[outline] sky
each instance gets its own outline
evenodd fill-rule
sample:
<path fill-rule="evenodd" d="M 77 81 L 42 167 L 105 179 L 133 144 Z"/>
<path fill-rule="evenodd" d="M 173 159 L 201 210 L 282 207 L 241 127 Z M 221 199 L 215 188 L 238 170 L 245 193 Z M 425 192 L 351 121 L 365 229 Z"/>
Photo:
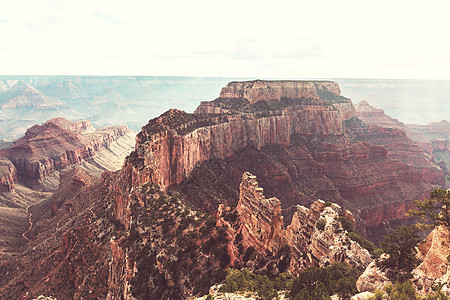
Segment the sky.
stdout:
<path fill-rule="evenodd" d="M 0 0 L 0 75 L 112 75 L 187 76 L 264 78 L 357 78 L 424 79 L 450 80 L 449 1 L 415 1 L 389 0 L 367 1 L 325 0 L 321 1 L 245 0 L 236 1 L 194 0 L 126 1 L 104 0 Z"/>

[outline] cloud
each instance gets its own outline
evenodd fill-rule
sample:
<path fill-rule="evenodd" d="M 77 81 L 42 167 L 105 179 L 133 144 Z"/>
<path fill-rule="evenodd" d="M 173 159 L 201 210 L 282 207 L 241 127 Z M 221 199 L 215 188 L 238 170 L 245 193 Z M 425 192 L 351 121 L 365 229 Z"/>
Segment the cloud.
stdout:
<path fill-rule="evenodd" d="M 108 14 L 103 13 L 96 11 L 93 15 L 98 19 L 108 22 L 112 24 L 124 26 L 126 25 L 126 22 L 118 18 L 113 17 Z"/>
<path fill-rule="evenodd" d="M 277 3 L 266 0 L 229 1 L 199 0 L 188 1 L 182 0 L 160 1 L 135 0 L 126 5 L 120 0 L 33 0 L 15 0 L 3 5 L 0 14 L 0 57 L 9 57 L 2 64 L 1 72 L 12 74 L 98 74 L 222 76 L 231 77 L 322 77 L 415 78 L 450 79 L 450 40 L 444 38 L 450 25 L 445 7 L 446 1 L 437 1 L 433 6 L 408 1 L 406 14 L 404 4 L 387 0 L 371 3 L 358 0 L 338 1 L 305 1 L 288 0 Z"/>

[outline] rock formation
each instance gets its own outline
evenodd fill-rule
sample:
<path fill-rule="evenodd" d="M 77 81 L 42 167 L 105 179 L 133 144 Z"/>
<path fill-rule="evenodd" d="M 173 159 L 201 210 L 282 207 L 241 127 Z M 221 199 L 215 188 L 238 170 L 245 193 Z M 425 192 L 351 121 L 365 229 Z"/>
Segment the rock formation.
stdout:
<path fill-rule="evenodd" d="M 286 236 L 292 252 L 291 269 L 293 274 L 296 274 L 302 270 L 310 267 L 317 266 L 323 267 L 336 262 L 346 262 L 352 267 L 360 269 L 364 269 L 371 261 L 369 252 L 354 241 L 350 240 L 346 232 L 342 227 L 338 220 L 340 216 L 346 216 L 350 221 L 354 221 L 352 214 L 348 211 L 343 209 L 338 205 L 334 203 L 327 207 L 324 201 L 318 200 L 311 205 L 310 210 L 302 206 L 297 206 L 297 210 L 293 217 L 291 224 L 287 227 Z"/>
<path fill-rule="evenodd" d="M 340 95 L 340 90 L 337 83 L 329 81 L 272 81 L 254 80 L 256 81 L 236 82 L 230 82 L 227 86 L 223 88 L 218 99 L 210 102 L 206 101 L 201 102 L 195 112 L 197 114 L 206 113 L 210 114 L 231 113 L 229 112 L 257 111 L 269 107 L 281 109 L 291 105 L 300 105 L 304 108 L 310 106 L 328 106 L 332 103 L 334 107 L 341 111 L 343 115 L 347 115 L 349 111 L 353 111 L 353 106 L 350 100 Z"/>
<path fill-rule="evenodd" d="M 431 231 L 424 242 L 418 245 L 419 250 L 418 257 L 422 262 L 412 272 L 412 281 L 419 293 L 423 296 L 432 291 L 433 284 L 438 283 L 443 284 L 442 291 L 448 295 L 450 295 L 449 279 L 450 271 L 448 258 L 450 251 L 450 230 L 442 225 Z M 360 292 L 368 291 L 373 292 L 377 289 L 381 289 L 390 282 L 388 275 L 389 269 L 381 267 L 383 258 L 383 254 L 380 259 L 372 261 L 364 272 L 357 281 L 357 287 Z"/>
<path fill-rule="evenodd" d="M 133 134 L 126 126 L 117 126 L 104 128 L 94 131 L 89 121 L 71 122 L 61 118 L 57 118 L 48 121 L 41 125 L 36 125 L 28 129 L 24 136 L 15 142 L 6 150 L 4 155 L 12 162 L 17 170 L 17 175 L 24 184 L 29 186 L 38 188 L 42 186 L 44 180 L 56 172 L 71 166 L 95 160 L 95 154 L 102 150 L 109 147 L 123 138 L 127 138 Z M 97 167 L 101 168 L 101 164 L 97 163 Z M 130 145 L 125 151 L 131 148 Z"/>
<path fill-rule="evenodd" d="M 259 253 L 264 253 L 268 251 L 275 253 L 284 245 L 284 228 L 283 217 L 281 213 L 281 201 L 274 197 L 267 200 L 263 194 L 263 188 L 259 187 L 256 177 L 247 172 L 244 173 L 240 187 L 240 195 L 237 207 L 237 213 L 244 222 L 243 223 L 241 234 L 242 234 L 245 248 L 253 246 Z"/>
<path fill-rule="evenodd" d="M 236 231 L 242 235 L 242 244 L 246 250 L 251 247 L 262 255 L 269 253 L 276 253 L 286 245 L 291 249 L 291 259 L 289 272 L 294 275 L 309 267 L 323 267 L 335 262 L 347 262 L 353 267 L 363 269 L 370 263 L 370 253 L 355 242 L 349 239 L 346 232 L 341 226 L 339 217 L 344 216 L 351 222 L 355 222 L 351 212 L 344 210 L 335 203 L 327 205 L 323 200 L 316 200 L 309 209 L 303 206 L 298 206 L 290 225 L 285 229 L 281 215 L 280 202 L 277 198 L 266 199 L 263 194 L 263 189 L 259 186 L 255 176 L 247 172 L 243 174 L 240 189 L 240 196 L 236 211 L 239 217 L 240 228 Z"/>
<path fill-rule="evenodd" d="M 307 98 L 315 99 L 319 100 L 323 97 L 340 97 L 340 90 L 338 85 L 336 82 L 326 81 L 269 81 L 255 80 L 257 81 L 237 82 L 230 82 L 227 86 L 223 88 L 220 94 L 220 98 L 243 98 L 248 100 L 252 104 L 261 101 L 280 101 L 284 98 L 294 99 Z"/>
<path fill-rule="evenodd" d="M 339 135 L 343 133 L 343 126 L 338 112 L 324 107 L 310 108 L 312 109 L 286 111 L 279 115 L 260 117 L 253 114 L 241 114 L 228 116 L 190 115 L 184 112 L 176 110 L 170 110 L 159 117 L 150 121 L 137 136 L 137 142 L 140 146 L 133 155 L 136 161 L 141 161 L 147 166 L 151 165 L 155 167 L 148 176 L 164 188 L 178 184 L 185 180 L 196 166 L 202 162 L 216 158 L 223 159 L 241 151 L 250 146 L 258 149 L 270 144 L 289 145 L 291 136 L 295 134 L 311 135 L 315 134 L 324 135 Z"/>
<path fill-rule="evenodd" d="M 14 190 L 15 182 L 17 179 L 17 173 L 16 169 L 12 163 L 8 159 L 1 157 L 0 158 L 0 193 L 8 192 L 12 192 Z"/>
<path fill-rule="evenodd" d="M 412 273 L 414 277 L 413 281 L 418 288 L 424 292 L 430 292 L 433 283 L 440 282 L 446 284 L 442 289 L 450 295 L 450 286 L 448 285 L 450 276 L 450 262 L 447 260 L 450 253 L 450 230 L 446 226 L 442 225 L 435 228 L 427 237 L 424 243 L 419 246 L 419 254 L 422 260 L 422 262 Z"/>
<path fill-rule="evenodd" d="M 449 140 L 450 134 L 450 124 L 447 120 L 443 120 L 435 123 L 431 123 L 427 125 L 407 124 L 406 126 L 411 129 L 415 131 L 417 131 L 421 133 L 425 136 L 431 139 L 436 140 Z"/>
<path fill-rule="evenodd" d="M 407 127 L 410 131 L 415 134 L 412 138 L 419 144 L 424 152 L 430 155 L 433 160 L 438 164 L 446 175 L 447 178 L 446 183 L 446 188 L 450 188 L 450 182 L 449 178 L 450 170 L 450 123 L 444 119 L 443 121 L 426 125 L 420 125 L 408 124 Z M 420 137 L 419 139 L 415 139 L 414 137 Z"/>
<path fill-rule="evenodd" d="M 401 122 L 386 115 L 383 110 L 372 107 L 366 101 L 362 101 L 355 105 L 355 115 L 369 125 L 376 125 L 365 129 L 361 134 L 365 139 L 373 144 L 385 147 L 388 151 L 389 156 L 415 168 L 421 171 L 423 177 L 429 182 L 441 186 L 445 184 L 444 175 L 440 167 L 436 165 L 433 160 L 426 156 L 422 151 L 429 147 L 425 137 L 407 127 Z M 420 148 L 417 143 L 422 146 Z"/>
<path fill-rule="evenodd" d="M 340 96 L 334 83 L 258 82 L 230 84 L 231 90 L 227 96 L 245 95 L 251 99 L 220 98 L 207 106 L 230 110 L 223 114 L 189 114 L 176 110 L 171 110 L 150 121 L 137 136 L 135 150 L 129 154 L 120 172 L 104 172 L 100 180 L 89 179 L 83 172 L 64 173 L 61 177 L 63 183 L 53 200 L 53 217 L 35 221 L 29 234 L 30 240 L 18 253 L 1 256 L 0 264 L 0 293 L 6 297 L 56 293 L 57 298 L 85 298 L 130 299 L 134 298 L 180 299 L 206 291 L 213 284 L 223 280 L 225 268 L 232 263 L 278 271 L 289 269 L 294 275 L 301 268 L 324 265 L 337 261 L 346 261 L 359 268 L 367 264 L 369 253 L 348 238 L 337 218 L 346 217 L 351 221 L 366 218 L 369 225 L 375 227 L 388 220 L 399 218 L 410 202 L 432 188 L 414 168 L 389 157 L 386 148 L 364 139 L 365 125 L 355 119 L 343 120 L 353 108 L 350 100 Z M 19 176 L 26 166 L 31 170 L 36 170 L 37 178 L 44 178 L 53 170 L 86 157 L 105 140 L 101 134 L 92 144 L 82 142 L 90 135 L 78 135 L 51 122 L 31 129 L 23 139 L 13 145 L 19 155 L 15 165 Z M 242 175 L 247 169 L 257 176 L 265 190 L 266 198 L 252 175 L 246 173 L 238 191 Z M 65 142 L 75 144 L 69 151 L 61 151 Z M 43 138 L 47 132 L 62 138 L 54 140 Z M 354 218 L 338 204 L 353 211 Z M 264 98 L 261 91 L 267 91 L 272 96 Z M 312 205 L 310 210 L 297 204 Z M 329 204 L 318 199 L 336 202 Z"/>

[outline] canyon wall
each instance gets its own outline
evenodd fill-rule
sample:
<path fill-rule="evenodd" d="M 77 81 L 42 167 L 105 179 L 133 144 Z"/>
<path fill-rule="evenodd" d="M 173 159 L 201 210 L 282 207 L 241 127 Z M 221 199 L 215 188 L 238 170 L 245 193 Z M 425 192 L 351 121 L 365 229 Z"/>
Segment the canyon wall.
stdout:
<path fill-rule="evenodd" d="M 355 105 L 355 115 L 369 125 L 377 125 L 366 128 L 362 128 L 357 133 L 360 139 L 363 139 L 375 145 L 379 145 L 385 147 L 388 151 L 389 156 L 421 171 L 423 177 L 427 182 L 441 186 L 445 185 L 445 178 L 442 169 L 436 164 L 434 160 L 423 153 L 424 151 L 432 155 L 433 147 L 432 142 L 428 138 L 406 126 L 401 122 L 386 115 L 383 110 L 372 107 L 366 101 L 362 101 Z"/>
<path fill-rule="evenodd" d="M 151 172 L 157 183 L 166 188 L 171 185 L 179 184 L 188 177 L 192 170 L 200 163 L 214 158 L 223 159 L 241 151 L 250 146 L 258 149 L 270 144 L 289 145 L 291 136 L 295 134 L 310 135 L 341 135 L 345 131 L 338 111 L 329 110 L 329 108 L 320 106 L 315 107 L 311 106 L 307 109 L 296 111 L 283 111 L 283 115 L 278 115 L 258 118 L 251 114 L 247 114 L 217 117 L 189 115 L 182 111 L 172 110 L 149 122 L 137 136 L 137 144 L 142 146 L 135 152 L 146 166 L 153 166 L 158 169 Z M 178 127 L 170 126 L 171 120 L 183 120 L 191 119 Z"/>
<path fill-rule="evenodd" d="M 243 98 L 248 100 L 252 104 L 261 101 L 279 101 L 284 98 L 295 99 L 303 98 L 320 99 L 324 97 L 336 97 L 340 96 L 340 91 L 339 86 L 336 82 L 326 81 L 269 81 L 255 80 L 257 81 L 237 82 L 230 82 L 222 90 L 220 94 L 220 98 Z"/>
<path fill-rule="evenodd" d="M 134 134 L 125 126 L 117 126 L 102 128 L 94 132 L 89 121 L 71 122 L 61 118 L 50 120 L 41 125 L 36 125 L 28 129 L 24 136 L 13 143 L 8 149 L 4 151 L 4 156 L 8 158 L 14 165 L 17 170 L 17 175 L 22 182 L 29 187 L 40 188 L 44 180 L 56 171 L 59 171 L 73 165 L 78 165 L 86 161 L 88 162 L 93 159 L 97 152 L 108 147 L 122 138 Z"/>
<path fill-rule="evenodd" d="M 17 173 L 16 169 L 12 163 L 8 159 L 0 157 L 0 193 L 8 192 L 12 192 L 14 190 L 15 182 L 16 180 L 17 182 Z"/>

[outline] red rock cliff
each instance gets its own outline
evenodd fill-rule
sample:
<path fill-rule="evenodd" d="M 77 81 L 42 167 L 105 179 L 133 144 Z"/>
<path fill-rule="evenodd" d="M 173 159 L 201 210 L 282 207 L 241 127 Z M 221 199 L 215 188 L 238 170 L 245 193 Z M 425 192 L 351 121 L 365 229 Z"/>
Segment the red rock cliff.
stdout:
<path fill-rule="evenodd" d="M 331 263 L 345 261 L 354 267 L 363 269 L 370 263 L 370 253 L 358 244 L 347 237 L 347 233 L 341 226 L 338 216 L 343 216 L 351 222 L 355 222 L 352 214 L 335 203 L 328 205 L 322 200 L 315 201 L 309 209 L 303 206 L 298 206 L 290 225 L 285 229 L 281 212 L 281 203 L 276 197 L 266 199 L 263 194 L 263 189 L 259 186 L 255 176 L 247 172 L 243 174 L 240 186 L 240 196 L 236 211 L 239 217 L 239 226 L 237 230 L 242 236 L 242 244 L 245 249 L 252 247 L 261 255 L 268 253 L 276 253 L 286 245 L 291 251 L 291 260 L 289 270 L 290 274 L 297 274 L 304 269 L 314 266 L 325 266 Z M 239 253 L 234 253 L 232 257 L 238 257 Z M 231 225 L 228 230 L 233 231 Z M 230 236 L 237 235 L 230 232 Z"/>
<path fill-rule="evenodd" d="M 271 81 L 255 80 L 257 81 L 237 82 L 230 82 L 227 86 L 223 88 L 220 94 L 220 98 L 242 98 L 247 99 L 251 104 L 262 100 L 269 101 L 275 100 L 279 101 L 283 98 L 289 98 L 293 99 L 300 98 L 305 98 L 320 99 L 323 94 L 331 94 L 335 96 L 340 96 L 340 90 L 338 85 L 336 82 L 326 81 Z"/>
<path fill-rule="evenodd" d="M 17 179 L 17 174 L 16 169 L 12 163 L 6 158 L 4 158 L 0 157 L 0 193 L 8 192 L 12 192 L 14 190 L 15 182 Z"/>
<path fill-rule="evenodd" d="M 268 251 L 275 253 L 285 244 L 284 239 L 284 230 L 283 217 L 281 213 L 281 201 L 274 197 L 267 200 L 263 194 L 263 188 L 259 187 L 256 177 L 247 172 L 244 173 L 240 187 L 240 196 L 237 208 L 237 211 L 242 220 L 245 220 L 242 229 L 243 241 L 246 248 L 252 246 L 260 253 L 264 253 Z"/>
<path fill-rule="evenodd" d="M 76 122 L 73 124 L 66 120 L 56 119 L 56 123 L 51 120 L 41 125 L 36 125 L 27 130 L 24 136 L 12 144 L 8 150 L 6 155 L 12 162 L 17 170 L 18 176 L 25 184 L 35 187 L 39 187 L 43 180 L 54 172 L 82 162 L 88 160 L 95 155 L 95 152 L 106 147 L 121 137 L 131 132 L 126 126 L 121 126 L 107 127 L 88 134 L 79 134 L 79 132 L 89 128 L 89 124 Z M 66 128 L 73 128 L 74 130 Z"/>
<path fill-rule="evenodd" d="M 187 178 L 195 166 L 202 162 L 215 158 L 223 159 L 241 151 L 251 145 L 258 149 L 270 144 L 289 145 L 291 135 L 296 134 L 311 135 L 315 134 L 324 135 L 338 135 L 343 134 L 344 127 L 337 111 L 320 106 L 305 109 L 284 111 L 278 115 L 258 117 L 253 114 L 245 114 L 215 117 L 190 115 L 181 111 L 171 110 L 153 120 L 138 134 L 137 141 L 140 146 L 135 155 L 139 157 L 134 160 L 141 160 L 147 169 L 151 167 L 150 173 L 144 176 L 145 180 L 152 178 L 164 188 L 180 183 Z M 170 126 L 172 120 L 186 120 L 180 125 Z"/>

